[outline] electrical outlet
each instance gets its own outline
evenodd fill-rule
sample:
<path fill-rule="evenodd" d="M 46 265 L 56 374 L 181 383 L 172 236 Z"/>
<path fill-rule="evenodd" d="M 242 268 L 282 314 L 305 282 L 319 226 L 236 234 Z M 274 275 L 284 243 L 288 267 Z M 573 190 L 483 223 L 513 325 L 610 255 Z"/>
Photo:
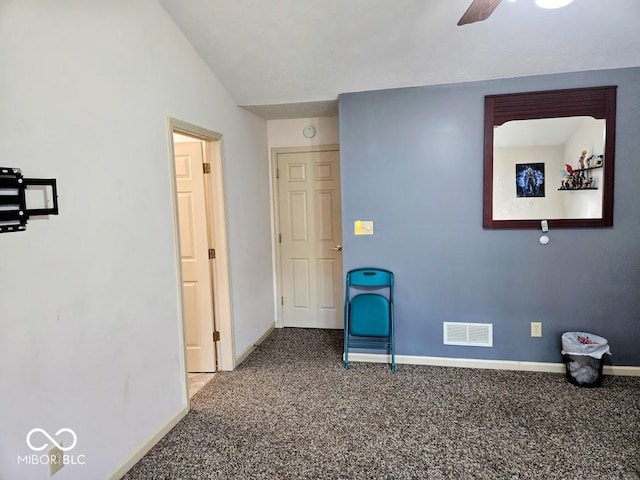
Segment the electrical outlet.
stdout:
<path fill-rule="evenodd" d="M 48 455 L 49 457 L 50 475 L 51 476 L 58 472 L 64 465 L 63 460 L 63 453 L 61 449 L 55 446 L 49 450 Z"/>
<path fill-rule="evenodd" d="M 542 323 L 540 322 L 531 322 L 531 337 L 542 337 Z"/>

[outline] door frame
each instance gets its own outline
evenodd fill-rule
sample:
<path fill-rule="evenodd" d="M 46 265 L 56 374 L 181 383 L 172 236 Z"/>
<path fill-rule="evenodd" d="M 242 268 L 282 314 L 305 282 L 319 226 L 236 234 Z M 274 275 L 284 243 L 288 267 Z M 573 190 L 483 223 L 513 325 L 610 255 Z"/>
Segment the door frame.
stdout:
<path fill-rule="evenodd" d="M 211 164 L 211 174 L 205 177 L 205 193 L 208 214 L 211 220 L 207 224 L 209 239 L 213 241 L 216 253 L 216 261 L 210 263 L 214 304 L 214 315 L 215 329 L 220 332 L 220 340 L 215 348 L 218 370 L 232 371 L 235 366 L 234 331 L 228 249 L 228 240 L 226 216 L 223 135 L 218 133 L 168 116 L 167 121 L 169 148 L 170 181 L 177 280 L 177 293 L 179 308 L 179 339 L 182 345 L 182 362 L 185 373 L 186 390 L 188 402 L 188 381 L 186 357 L 184 301 L 183 297 L 181 256 L 175 160 L 175 151 L 173 137 L 174 133 L 183 134 L 204 142 L 204 156 Z"/>
<path fill-rule="evenodd" d="M 279 197 L 278 179 L 277 177 L 278 155 L 289 153 L 302 153 L 317 152 L 340 151 L 339 144 L 329 144 L 327 145 L 301 146 L 291 147 L 275 147 L 271 149 L 271 158 L 270 162 L 271 176 L 272 203 L 273 219 L 273 243 L 275 247 L 274 261 L 275 283 L 275 306 L 276 328 L 284 328 L 284 324 L 282 299 L 283 295 L 281 263 L 281 243 L 279 242 L 280 226 Z M 340 185 L 340 194 L 341 196 L 342 183 Z"/>

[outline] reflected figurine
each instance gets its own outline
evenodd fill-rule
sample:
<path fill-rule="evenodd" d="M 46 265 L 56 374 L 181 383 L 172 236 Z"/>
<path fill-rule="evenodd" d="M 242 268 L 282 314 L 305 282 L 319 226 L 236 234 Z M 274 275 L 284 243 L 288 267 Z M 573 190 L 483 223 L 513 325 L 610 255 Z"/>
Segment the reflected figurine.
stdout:
<path fill-rule="evenodd" d="M 595 157 L 594 155 L 590 155 L 586 160 L 586 164 L 587 168 L 590 168 L 591 166 L 591 162 Z"/>
<path fill-rule="evenodd" d="M 581 155 L 581 156 L 579 159 L 579 161 L 580 169 L 584 169 L 585 167 L 584 161 L 587 153 L 587 150 L 582 150 Z"/>

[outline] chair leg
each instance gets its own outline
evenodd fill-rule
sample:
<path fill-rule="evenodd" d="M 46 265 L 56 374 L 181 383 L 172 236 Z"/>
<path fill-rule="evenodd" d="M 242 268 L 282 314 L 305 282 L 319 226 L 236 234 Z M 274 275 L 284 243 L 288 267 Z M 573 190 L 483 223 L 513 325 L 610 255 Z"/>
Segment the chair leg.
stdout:
<path fill-rule="evenodd" d="M 394 373 L 395 373 L 396 369 L 395 358 L 395 350 L 393 344 L 391 347 L 391 372 Z"/>
<path fill-rule="evenodd" d="M 344 369 L 347 370 L 349 369 L 348 352 L 348 342 L 349 341 L 345 340 L 344 360 Z"/>
<path fill-rule="evenodd" d="M 391 373 L 395 373 L 396 369 L 395 358 L 395 325 L 392 316 L 391 329 L 390 343 L 391 355 Z"/>
<path fill-rule="evenodd" d="M 349 369 L 348 352 L 349 352 L 348 335 L 346 328 L 345 330 L 344 351 L 344 369 L 347 370 Z"/>
<path fill-rule="evenodd" d="M 344 318 L 344 369 L 347 370 L 349 369 L 348 355 L 349 347 L 349 309 L 349 303 L 345 301 Z M 347 285 L 347 297 L 348 295 L 349 289 Z"/>

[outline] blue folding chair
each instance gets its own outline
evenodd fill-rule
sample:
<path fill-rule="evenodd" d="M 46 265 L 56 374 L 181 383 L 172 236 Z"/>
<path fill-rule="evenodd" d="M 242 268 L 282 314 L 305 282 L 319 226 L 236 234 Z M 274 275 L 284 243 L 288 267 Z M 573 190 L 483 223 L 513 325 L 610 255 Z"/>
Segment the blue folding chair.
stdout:
<path fill-rule="evenodd" d="M 349 361 L 348 357 L 350 348 L 382 349 L 391 355 L 391 371 L 395 373 L 395 332 L 393 294 L 394 288 L 394 274 L 387 270 L 375 268 L 362 268 L 349 271 L 346 277 L 344 347 L 344 368 L 349 369 Z"/>

